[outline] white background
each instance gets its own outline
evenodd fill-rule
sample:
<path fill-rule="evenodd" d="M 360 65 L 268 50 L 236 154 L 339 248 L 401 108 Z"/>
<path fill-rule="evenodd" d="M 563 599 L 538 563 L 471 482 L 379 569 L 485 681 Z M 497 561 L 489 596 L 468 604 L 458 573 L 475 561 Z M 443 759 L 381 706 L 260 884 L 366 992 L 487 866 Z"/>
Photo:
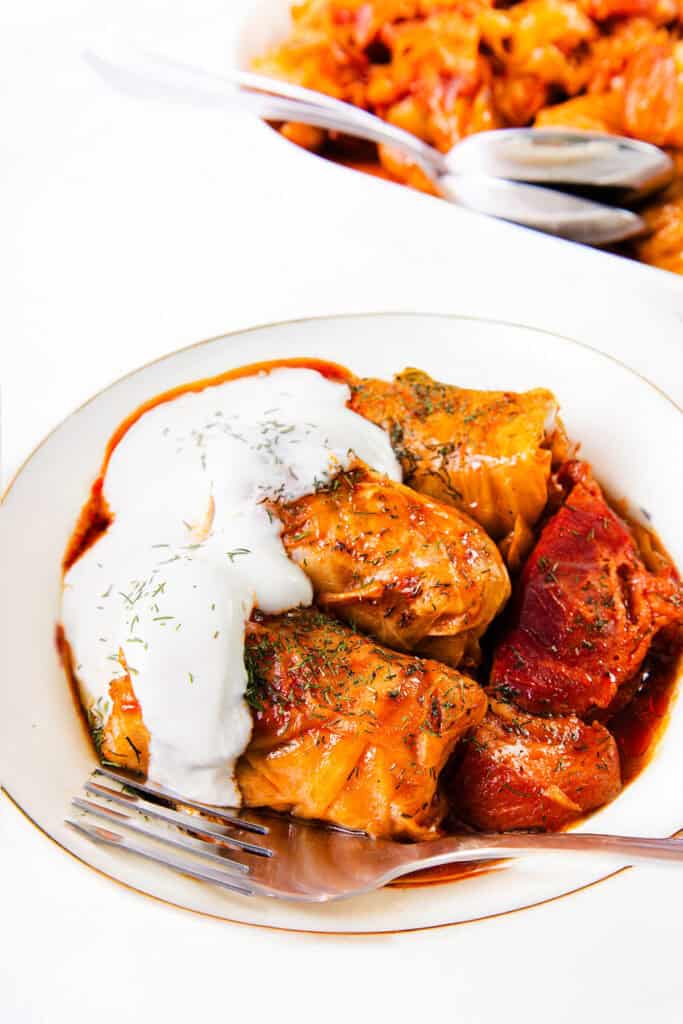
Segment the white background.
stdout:
<path fill-rule="evenodd" d="M 119 97 L 95 77 L 80 59 L 83 49 L 116 35 L 217 65 L 231 60 L 231 39 L 248 0 L 58 0 L 25 0 L 4 6 L 0 19 L 0 369 L 2 388 L 2 479 L 5 484 L 35 443 L 70 410 L 123 372 L 184 344 L 250 324 L 317 313 L 393 309 L 473 313 L 521 321 L 581 338 L 619 357 L 682 400 L 683 283 L 678 278 L 462 213 L 438 202 L 309 158 L 249 119 Z M 683 878 L 674 872 L 630 871 L 582 894 L 496 921 L 412 935 L 357 939 L 277 934 L 200 919 L 130 893 L 77 864 L 33 829 L 5 799 L 0 797 L 0 1019 L 1 1023 L 223 1020 L 256 1011 L 256 1017 L 306 1020 L 447 1015 L 459 1021 L 623 1020 L 680 1021 L 683 989 L 680 967 Z M 20 701 L 22 680 L 2 679 Z M 40 527 L 40 509 L 26 532 Z"/>

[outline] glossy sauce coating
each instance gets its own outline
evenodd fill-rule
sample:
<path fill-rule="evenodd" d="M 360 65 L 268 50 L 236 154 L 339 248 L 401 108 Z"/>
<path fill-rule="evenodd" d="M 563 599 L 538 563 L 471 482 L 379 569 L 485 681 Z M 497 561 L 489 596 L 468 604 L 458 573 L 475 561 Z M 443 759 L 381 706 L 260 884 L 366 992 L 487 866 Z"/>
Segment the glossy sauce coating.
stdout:
<path fill-rule="evenodd" d="M 666 719 L 672 695 L 675 690 L 679 647 L 673 639 L 670 644 L 659 644 L 651 653 L 640 672 L 638 681 L 629 692 L 636 695 L 609 721 L 609 728 L 614 731 L 621 755 L 624 783 L 634 777 L 646 765 Z M 65 564 L 70 566 L 92 543 L 108 524 L 108 511 L 102 502 L 101 479 L 94 484 L 92 499 L 82 516 L 65 558 Z M 317 370 L 330 379 L 353 384 L 358 380 L 344 368 L 312 360 L 280 360 L 276 364 L 306 366 Z M 418 873 L 416 882 L 443 881 L 482 870 L 476 865 L 470 868 L 461 865 L 451 868 L 446 867 Z M 185 390 L 194 391 L 202 389 L 202 382 L 196 382 L 184 388 L 176 389 L 152 401 L 132 415 L 118 433 L 120 439 L 145 410 L 172 399 Z M 129 716 L 129 722 L 135 717 L 135 696 L 121 692 L 118 711 Z M 251 368 L 243 368 L 213 380 L 233 379 L 274 364 L 257 364 Z M 655 554 L 651 557 L 654 563 L 665 564 L 666 560 Z M 105 468 L 114 446 L 113 439 L 104 464 Z M 112 736 L 111 749 L 116 750 L 116 737 Z M 61 641 L 62 653 L 67 645 Z"/>
<path fill-rule="evenodd" d="M 614 798 L 622 788 L 618 746 L 606 727 L 596 722 L 587 725 L 576 716 L 539 718 L 499 701 L 492 701 L 486 719 L 467 737 L 463 758 L 450 790 L 452 812 L 458 818 L 482 831 L 511 831 L 533 827 L 555 831 Z"/>
<path fill-rule="evenodd" d="M 486 709 L 486 697 L 475 681 L 442 664 L 390 650 L 332 618 L 314 610 L 302 609 L 274 617 L 257 616 L 248 626 L 246 651 L 250 678 L 249 698 L 254 712 L 254 737 L 238 768 L 238 779 L 246 805 L 264 806 L 367 830 L 373 835 L 426 839 L 435 834 L 446 806 L 437 789 L 439 776 L 458 740 L 480 721 Z"/>
<path fill-rule="evenodd" d="M 273 509 L 283 524 L 282 541 L 289 555 L 312 578 L 318 603 L 397 650 L 416 650 L 455 666 L 464 660 L 475 665 L 479 660 L 479 639 L 510 596 L 510 582 L 497 547 L 476 522 L 459 512 L 375 473 L 357 463 L 315 493 Z"/>
<path fill-rule="evenodd" d="M 663 627 L 683 624 L 683 602 L 680 584 L 672 568 L 653 575 L 644 565 L 632 535 L 608 505 L 587 464 L 572 461 L 564 466 L 560 477 L 570 491 L 563 505 L 547 522 L 519 580 L 511 613 L 511 623 L 494 655 L 490 684 L 494 692 L 533 713 L 590 715 L 594 708 L 608 708 L 620 686 L 635 676 L 655 636 Z"/>

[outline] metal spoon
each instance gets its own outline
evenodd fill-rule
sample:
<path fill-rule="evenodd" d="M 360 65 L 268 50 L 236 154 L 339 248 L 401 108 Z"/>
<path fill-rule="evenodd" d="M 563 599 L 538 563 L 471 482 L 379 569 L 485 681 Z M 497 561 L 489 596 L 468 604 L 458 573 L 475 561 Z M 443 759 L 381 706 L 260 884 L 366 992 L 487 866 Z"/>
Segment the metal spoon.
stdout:
<path fill-rule="evenodd" d="M 637 140 L 604 133 L 577 131 L 560 128 L 516 128 L 480 132 L 461 140 L 445 154 L 426 144 L 413 135 L 361 109 L 318 92 L 287 82 L 248 72 L 229 70 L 224 77 L 242 88 L 308 104 L 335 117 L 332 129 L 396 147 L 414 158 L 431 178 L 445 175 L 480 174 L 529 183 L 578 186 L 622 191 L 634 199 L 663 187 L 671 181 L 675 170 L 673 160 L 658 147 Z M 337 128 L 342 118 L 347 128 Z M 327 127 L 319 121 L 317 127 Z"/>
<path fill-rule="evenodd" d="M 596 246 L 610 245 L 638 235 L 645 229 L 644 221 L 633 212 L 514 180 L 502 180 L 483 170 L 488 164 L 467 173 L 451 168 L 448 158 L 413 136 L 364 111 L 321 94 L 246 72 L 213 73 L 169 60 L 161 56 L 120 48 L 112 55 L 87 51 L 84 58 L 108 83 L 129 94 L 175 100 L 225 109 L 245 108 L 268 120 L 295 121 L 398 146 L 410 154 L 434 182 L 444 198 L 475 211 L 510 221 L 568 239 Z M 581 159 L 575 159 L 572 166 L 576 175 L 587 173 L 580 169 Z M 500 133 L 482 133 L 478 138 Z M 468 146 L 470 166 L 474 167 Z"/>
<path fill-rule="evenodd" d="M 476 212 L 515 223 L 569 240 L 598 247 L 613 245 L 641 234 L 645 228 L 643 220 L 630 210 L 610 206 L 549 188 L 482 175 L 480 174 L 443 175 L 439 181 L 442 195 L 450 201 Z"/>

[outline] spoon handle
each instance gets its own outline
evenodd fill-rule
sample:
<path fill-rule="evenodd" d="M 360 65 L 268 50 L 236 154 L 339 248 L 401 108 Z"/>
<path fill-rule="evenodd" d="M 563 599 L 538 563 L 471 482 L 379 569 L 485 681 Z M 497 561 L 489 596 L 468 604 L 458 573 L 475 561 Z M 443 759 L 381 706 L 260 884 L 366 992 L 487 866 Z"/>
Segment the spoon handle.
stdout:
<path fill-rule="evenodd" d="M 360 108 L 322 93 L 282 80 L 278 80 L 251 72 L 228 69 L 226 79 L 243 89 L 294 100 L 321 111 L 329 112 L 337 117 L 347 133 L 368 140 L 395 146 L 412 156 L 432 176 L 437 172 L 446 172 L 446 162 L 443 154 L 414 135 Z M 320 127 L 326 126 L 319 122 Z"/>
<path fill-rule="evenodd" d="M 84 58 L 108 83 L 125 92 L 140 96 L 179 100 L 197 105 L 247 109 L 265 119 L 283 121 L 291 120 L 397 147 L 412 157 L 432 180 L 446 168 L 442 154 L 413 135 L 355 106 L 302 87 L 248 72 L 232 70 L 219 74 L 136 49 L 110 46 L 107 51 L 86 51 Z"/>

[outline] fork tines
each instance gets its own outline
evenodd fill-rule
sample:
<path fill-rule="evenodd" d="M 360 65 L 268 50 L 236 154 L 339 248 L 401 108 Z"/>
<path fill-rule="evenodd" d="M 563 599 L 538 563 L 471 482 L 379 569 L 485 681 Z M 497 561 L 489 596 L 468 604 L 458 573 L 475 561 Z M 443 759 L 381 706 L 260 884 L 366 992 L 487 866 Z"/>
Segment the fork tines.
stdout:
<path fill-rule="evenodd" d="M 265 890 L 249 878 L 254 858 L 262 859 L 274 856 L 264 839 L 268 834 L 268 827 L 258 821 L 248 820 L 229 810 L 200 803 L 105 767 L 98 767 L 83 787 L 92 799 L 74 798 L 71 804 L 85 815 L 78 820 L 67 820 L 68 826 L 96 843 L 126 850 L 202 881 L 208 881 L 244 895 L 252 895 Z M 167 852 L 168 846 L 189 856 L 182 859 Z M 114 786 L 95 781 L 96 775 L 104 778 Z M 107 827 L 91 822 L 93 817 L 105 822 Z"/>

